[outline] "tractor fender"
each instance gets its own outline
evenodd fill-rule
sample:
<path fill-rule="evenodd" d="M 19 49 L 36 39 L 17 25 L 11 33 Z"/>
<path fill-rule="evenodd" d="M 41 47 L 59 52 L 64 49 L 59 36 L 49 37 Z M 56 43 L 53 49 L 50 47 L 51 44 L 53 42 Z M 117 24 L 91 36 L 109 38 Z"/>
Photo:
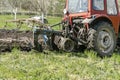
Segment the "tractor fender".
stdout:
<path fill-rule="evenodd" d="M 89 24 L 93 21 L 95 20 L 92 18 L 88 19 L 90 18 L 87 18 L 82 21 L 83 24 L 88 23 Z"/>
<path fill-rule="evenodd" d="M 100 15 L 98 16 L 95 15 L 90 18 L 87 18 L 82 21 L 83 24 L 88 24 L 93 25 L 101 21 L 104 21 L 109 23 L 112 24 L 112 22 L 109 17 L 105 15 L 103 16 L 104 15 Z"/>

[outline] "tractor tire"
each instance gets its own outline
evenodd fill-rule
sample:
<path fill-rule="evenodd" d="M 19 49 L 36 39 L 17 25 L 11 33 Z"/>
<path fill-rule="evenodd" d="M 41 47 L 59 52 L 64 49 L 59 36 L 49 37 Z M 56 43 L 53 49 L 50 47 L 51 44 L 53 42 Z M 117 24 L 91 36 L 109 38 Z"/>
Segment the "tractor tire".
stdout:
<path fill-rule="evenodd" d="M 111 24 L 110 24 L 106 22 L 100 22 L 94 26 L 94 30 L 96 30 L 96 32 L 94 34 L 93 39 L 93 43 L 94 49 L 98 54 L 100 57 L 104 57 L 107 56 L 108 57 L 112 55 L 114 50 L 115 50 L 116 46 L 116 37 L 115 32 Z"/>

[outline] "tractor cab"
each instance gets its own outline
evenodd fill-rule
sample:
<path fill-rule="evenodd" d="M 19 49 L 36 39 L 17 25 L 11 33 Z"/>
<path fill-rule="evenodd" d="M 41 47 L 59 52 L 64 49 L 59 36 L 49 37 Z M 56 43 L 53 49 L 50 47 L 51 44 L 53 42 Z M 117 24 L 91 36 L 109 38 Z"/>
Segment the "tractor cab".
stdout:
<path fill-rule="evenodd" d="M 69 13 L 73 14 L 76 13 L 87 12 L 88 10 L 88 0 L 76 0 L 72 1 L 74 0 L 69 0 L 68 3 L 67 7 L 69 7 L 67 9 Z M 77 5 L 74 5 L 75 4 Z"/>
<path fill-rule="evenodd" d="M 66 0 L 66 5 L 64 11 L 65 17 L 66 19 L 66 14 L 68 18 L 69 17 L 70 24 L 72 25 L 74 23 L 72 23 L 74 19 L 79 18 L 86 19 L 86 22 L 85 20 L 82 22 L 88 23 L 95 22 L 93 21 L 97 22 L 97 20 L 100 21 L 98 20 L 103 20 L 107 21 L 112 24 L 115 30 L 116 34 L 118 34 L 119 22 L 119 11 L 118 7 L 117 0 Z"/>
<path fill-rule="evenodd" d="M 69 14 L 69 17 L 72 17 L 70 18 L 74 17 L 83 16 L 87 16 L 89 13 L 89 9 L 90 11 L 89 6 L 89 0 L 66 0 L 66 6 L 64 10 L 64 14 L 67 15 Z M 75 4 L 76 4 L 76 5 L 75 6 Z"/>
<path fill-rule="evenodd" d="M 89 15 L 100 14 L 113 15 L 117 15 L 119 9 L 118 8 L 117 0 L 110 0 L 112 1 L 106 0 L 66 0 L 66 3 L 64 13 L 68 12 L 70 15 L 74 15 L 73 14 L 77 16 L 79 15 L 81 15 L 79 16 L 84 15 L 84 13 L 88 14 Z"/>

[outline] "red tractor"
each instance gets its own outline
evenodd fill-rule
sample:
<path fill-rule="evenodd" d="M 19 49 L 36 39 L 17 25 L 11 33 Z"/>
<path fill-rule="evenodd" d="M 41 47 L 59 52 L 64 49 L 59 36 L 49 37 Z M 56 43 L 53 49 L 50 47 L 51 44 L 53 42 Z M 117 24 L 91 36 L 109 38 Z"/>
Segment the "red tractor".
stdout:
<path fill-rule="evenodd" d="M 116 47 L 116 44 L 120 45 L 120 34 L 119 36 L 120 30 L 120 18 L 118 2 L 117 0 L 66 0 L 66 3 L 64 11 L 65 16 L 64 19 L 64 24 L 63 29 L 65 34 L 64 37 L 71 39 L 75 44 L 76 45 L 81 47 L 80 49 L 82 49 L 82 47 L 80 46 L 84 46 L 89 49 L 94 49 L 98 54 L 99 55 L 103 57 L 104 56 L 111 56 Z M 72 42 L 69 46 L 73 44 Z"/>

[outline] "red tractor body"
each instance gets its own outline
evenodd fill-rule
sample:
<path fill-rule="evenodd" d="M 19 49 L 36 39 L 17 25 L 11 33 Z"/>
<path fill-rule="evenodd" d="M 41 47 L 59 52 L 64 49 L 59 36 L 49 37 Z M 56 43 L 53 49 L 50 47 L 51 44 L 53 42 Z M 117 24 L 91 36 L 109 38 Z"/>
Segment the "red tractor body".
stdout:
<path fill-rule="evenodd" d="M 120 40 L 119 42 L 120 38 L 119 36 L 120 30 L 120 16 L 118 2 L 117 0 L 66 0 L 66 3 L 64 11 L 65 16 L 64 17 L 64 24 L 67 24 L 67 26 L 70 32 L 67 32 L 69 36 L 69 33 L 74 32 L 71 34 L 73 34 L 71 39 L 74 41 L 75 37 L 78 41 L 78 45 L 80 43 L 82 45 L 88 47 L 86 48 L 95 49 L 93 50 L 97 51 L 98 55 L 103 56 L 110 56 L 113 52 L 116 47 L 116 45 L 117 43 L 119 47 Z M 66 28 L 63 29 L 66 31 L 67 31 Z M 82 49 L 81 47 L 80 49 Z"/>
<path fill-rule="evenodd" d="M 107 20 L 112 23 L 113 26 L 115 30 L 115 32 L 117 35 L 119 31 L 120 19 L 120 15 L 119 11 L 118 2 L 117 0 L 113 0 L 115 3 L 114 8 L 116 8 L 117 13 L 113 14 L 109 14 L 107 11 L 109 10 L 107 9 L 111 9 L 106 5 L 108 4 L 112 5 L 111 1 L 107 0 L 103 0 L 99 1 L 104 4 L 101 5 L 103 5 L 103 9 L 101 10 L 97 10 L 93 8 L 95 6 L 94 1 L 96 0 L 85 0 L 87 3 L 87 11 L 83 12 L 81 12 L 69 13 L 69 16 L 68 14 L 70 21 L 71 26 L 72 24 L 72 20 L 73 18 L 82 17 L 85 19 L 85 18 L 92 19 L 90 18 L 95 17 L 92 21 L 92 22 L 102 20 Z M 71 0 L 66 0 L 66 8 L 65 8 L 68 12 L 69 10 L 68 9 L 69 5 L 69 1 L 73 1 Z M 78 1 L 82 1 L 84 0 L 80 0 Z M 89 22 L 85 22 L 88 23 L 89 25 Z M 106 2 L 109 1 L 109 3 Z M 76 5 L 79 6 L 81 5 Z"/>

